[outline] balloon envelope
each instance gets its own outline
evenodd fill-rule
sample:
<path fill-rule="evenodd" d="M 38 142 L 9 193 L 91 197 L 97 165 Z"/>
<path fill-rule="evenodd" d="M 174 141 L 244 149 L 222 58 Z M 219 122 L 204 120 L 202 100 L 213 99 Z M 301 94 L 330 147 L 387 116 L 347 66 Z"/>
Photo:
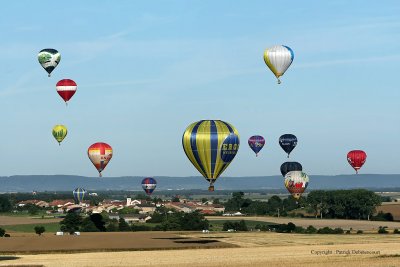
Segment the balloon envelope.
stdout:
<path fill-rule="evenodd" d="M 113 154 L 113 151 L 111 146 L 107 144 L 102 142 L 98 142 L 91 145 L 88 149 L 88 156 L 91 161 L 97 170 L 98 170 L 100 178 L 102 176 L 101 173 L 105 168 L 111 159 Z"/>
<path fill-rule="evenodd" d="M 157 183 L 155 179 L 151 177 L 147 177 L 142 180 L 142 187 L 144 191 L 145 191 L 147 195 L 151 195 L 155 189 L 157 185 Z"/>
<path fill-rule="evenodd" d="M 203 120 L 193 123 L 188 126 L 185 131 L 182 138 L 182 143 L 185 154 L 198 171 L 202 174 L 205 179 L 211 183 L 209 189 L 211 192 L 214 188 L 213 185 L 216 180 L 230 164 L 236 155 L 239 148 L 240 141 L 238 131 L 229 123 L 219 120 Z"/>
<path fill-rule="evenodd" d="M 289 157 L 289 155 L 294 148 L 296 147 L 297 143 L 297 138 L 295 135 L 291 134 L 285 134 L 279 137 L 279 143 L 282 149 L 288 154 L 288 159 Z"/>
<path fill-rule="evenodd" d="M 294 171 L 302 171 L 302 165 L 300 163 L 296 162 L 286 162 L 281 165 L 280 170 L 283 177 L 289 172 Z"/>
<path fill-rule="evenodd" d="M 77 85 L 74 80 L 68 79 L 64 79 L 57 82 L 56 87 L 57 92 L 63 100 L 67 103 L 72 97 L 75 93 L 77 89 Z"/>
<path fill-rule="evenodd" d="M 59 144 L 60 146 L 60 144 L 64 139 L 67 135 L 67 128 L 63 125 L 55 125 L 52 130 L 52 134 L 55 139 L 56 139 Z"/>
<path fill-rule="evenodd" d="M 52 71 L 56 68 L 59 63 L 61 59 L 61 55 L 60 54 L 56 49 L 49 48 L 41 50 L 38 54 L 38 60 L 41 65 L 46 71 L 47 72 L 49 77 L 50 77 Z"/>
<path fill-rule="evenodd" d="M 278 83 L 280 83 L 279 77 L 283 75 L 292 63 L 294 58 L 294 54 L 292 49 L 287 46 L 281 45 L 277 45 L 270 48 L 267 48 L 264 53 L 264 60 L 266 64 L 269 68 L 274 74 L 278 80 Z"/>
<path fill-rule="evenodd" d="M 309 178 L 306 173 L 305 173 L 301 171 L 290 171 L 292 172 L 288 172 L 285 176 L 285 186 L 295 199 L 299 199 L 300 198 L 302 193 L 305 191 L 307 187 L 309 182 Z"/>
<path fill-rule="evenodd" d="M 348 162 L 355 170 L 357 174 L 358 172 L 358 170 L 362 167 L 366 160 L 367 156 L 367 155 L 364 151 L 360 150 L 353 150 L 349 152 L 348 151 L 347 158 Z"/>
<path fill-rule="evenodd" d="M 257 157 L 259 152 L 262 149 L 265 144 L 265 140 L 262 136 L 256 135 L 249 137 L 248 143 L 250 147 L 256 154 Z"/>
<path fill-rule="evenodd" d="M 85 196 L 87 192 L 85 189 L 81 188 L 76 188 L 73 192 L 73 196 L 76 204 L 78 204 L 83 201 Z"/>

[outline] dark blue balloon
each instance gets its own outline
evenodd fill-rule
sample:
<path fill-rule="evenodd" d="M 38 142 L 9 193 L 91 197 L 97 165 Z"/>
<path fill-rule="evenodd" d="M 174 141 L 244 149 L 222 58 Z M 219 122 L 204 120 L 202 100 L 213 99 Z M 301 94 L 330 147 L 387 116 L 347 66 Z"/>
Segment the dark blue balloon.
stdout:
<path fill-rule="evenodd" d="M 288 159 L 289 157 L 289 155 L 294 148 L 296 147 L 297 143 L 297 138 L 295 135 L 291 134 L 283 134 L 279 139 L 279 143 L 282 149 L 288 154 Z"/>
<path fill-rule="evenodd" d="M 286 162 L 281 165 L 280 170 L 283 177 L 285 177 L 286 174 L 291 171 L 302 171 L 302 165 L 300 163 L 296 162 Z"/>
<path fill-rule="evenodd" d="M 248 143 L 250 147 L 256 154 L 256 157 L 261 149 L 262 149 L 265 144 L 265 140 L 262 136 L 256 135 L 249 138 Z"/>

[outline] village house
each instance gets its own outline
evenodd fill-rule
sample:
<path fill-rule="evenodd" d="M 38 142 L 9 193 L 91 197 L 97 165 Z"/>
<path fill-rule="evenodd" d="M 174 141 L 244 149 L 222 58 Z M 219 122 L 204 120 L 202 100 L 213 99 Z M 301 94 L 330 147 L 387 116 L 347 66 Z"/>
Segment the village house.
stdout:
<path fill-rule="evenodd" d="M 65 200 L 54 200 L 49 203 L 49 206 L 56 210 L 58 213 L 62 213 L 66 212 L 66 211 L 70 205 L 75 205 L 74 201 L 69 199 Z"/>
<path fill-rule="evenodd" d="M 120 215 L 118 213 L 110 212 L 112 213 L 108 213 L 110 214 L 108 215 L 110 220 L 116 219 L 117 220 L 121 219 L 120 218 Z"/>
<path fill-rule="evenodd" d="M 169 202 L 165 203 L 165 207 L 173 209 L 179 211 L 187 213 L 193 212 L 197 210 L 204 214 L 211 215 L 219 213 L 223 213 L 225 211 L 225 207 L 223 205 L 217 204 L 204 205 L 203 203 L 199 202 L 186 201 L 185 203 L 179 202 Z"/>
<path fill-rule="evenodd" d="M 126 205 L 124 206 L 135 206 L 143 203 L 139 200 L 132 200 L 131 198 L 127 198 L 126 201 Z"/>
<path fill-rule="evenodd" d="M 28 204 L 32 204 L 42 208 L 46 208 L 49 207 L 49 203 L 44 201 L 38 200 L 25 200 L 27 201 L 22 201 L 17 203 L 18 208 L 19 207 L 23 207 Z"/>
<path fill-rule="evenodd" d="M 143 204 L 139 204 L 135 206 L 135 209 L 139 209 L 139 213 L 146 214 L 150 214 L 154 213 L 155 209 L 156 211 L 156 206 L 154 204 L 146 203 L 141 203 Z"/>
<path fill-rule="evenodd" d="M 64 200 L 54 200 L 50 202 L 49 201 L 49 206 L 51 207 L 58 208 L 62 208 L 62 207 L 74 204 L 74 200 L 68 199 Z"/>
<path fill-rule="evenodd" d="M 186 213 L 190 213 L 196 210 L 191 206 L 187 205 L 186 203 L 176 202 L 168 202 L 163 205 L 167 208 L 173 209 L 177 211 L 180 211 Z"/>
<path fill-rule="evenodd" d="M 150 216 L 146 214 L 124 214 L 122 215 L 118 215 L 121 216 L 119 217 L 124 219 L 126 223 L 130 224 L 137 223 L 145 223 L 146 221 L 151 219 L 151 216 Z"/>

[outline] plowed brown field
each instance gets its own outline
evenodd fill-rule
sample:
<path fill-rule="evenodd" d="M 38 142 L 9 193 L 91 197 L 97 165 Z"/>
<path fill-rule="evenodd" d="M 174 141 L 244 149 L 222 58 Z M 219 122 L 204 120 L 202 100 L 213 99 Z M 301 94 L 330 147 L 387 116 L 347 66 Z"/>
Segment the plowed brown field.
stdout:
<path fill-rule="evenodd" d="M 44 219 L 31 217 L 15 216 L 0 216 L 0 226 L 9 225 L 20 225 L 24 224 L 47 223 L 60 222 L 61 220 L 62 219 L 56 218 L 48 218 Z"/>

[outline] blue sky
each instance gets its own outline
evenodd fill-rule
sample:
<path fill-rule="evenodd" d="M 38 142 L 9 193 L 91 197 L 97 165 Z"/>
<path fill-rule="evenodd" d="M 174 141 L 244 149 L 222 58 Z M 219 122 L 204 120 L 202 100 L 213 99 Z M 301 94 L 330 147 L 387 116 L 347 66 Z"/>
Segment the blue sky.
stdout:
<path fill-rule="evenodd" d="M 42 0 L 40 5 L 32 0 L 3 3 L 5 11 L 0 18 L 1 39 L 0 44 L 1 161 L 0 175 L 33 174 L 69 174 L 97 176 L 86 154 L 88 146 L 97 141 L 107 142 L 114 148 L 114 156 L 104 172 L 105 176 L 142 175 L 194 176 L 199 175 L 186 157 L 181 146 L 181 135 L 189 124 L 200 119 L 221 119 L 235 125 L 241 136 L 241 147 L 237 156 L 223 176 L 275 175 L 286 158 L 278 143 L 278 137 L 285 133 L 294 133 L 300 142 L 292 153 L 292 159 L 301 162 L 307 174 L 346 174 L 354 172 L 346 160 L 346 153 L 353 149 L 364 149 L 369 156 L 360 173 L 400 173 L 398 153 L 400 128 L 399 82 L 400 2 L 396 1 L 192 1 L 69 1 L 64 4 Z M 295 59 L 279 86 L 262 59 L 264 48 L 283 43 L 294 50 Z M 61 62 L 50 79 L 37 61 L 37 52 L 48 47 L 61 51 Z M 67 108 L 55 91 L 55 84 L 64 77 L 77 81 L 78 90 Z M 267 144 L 257 159 L 247 145 L 247 138 L 254 134 L 264 135 Z M 60 148 L 50 133 L 54 124 L 65 124 L 70 131 Z"/>

